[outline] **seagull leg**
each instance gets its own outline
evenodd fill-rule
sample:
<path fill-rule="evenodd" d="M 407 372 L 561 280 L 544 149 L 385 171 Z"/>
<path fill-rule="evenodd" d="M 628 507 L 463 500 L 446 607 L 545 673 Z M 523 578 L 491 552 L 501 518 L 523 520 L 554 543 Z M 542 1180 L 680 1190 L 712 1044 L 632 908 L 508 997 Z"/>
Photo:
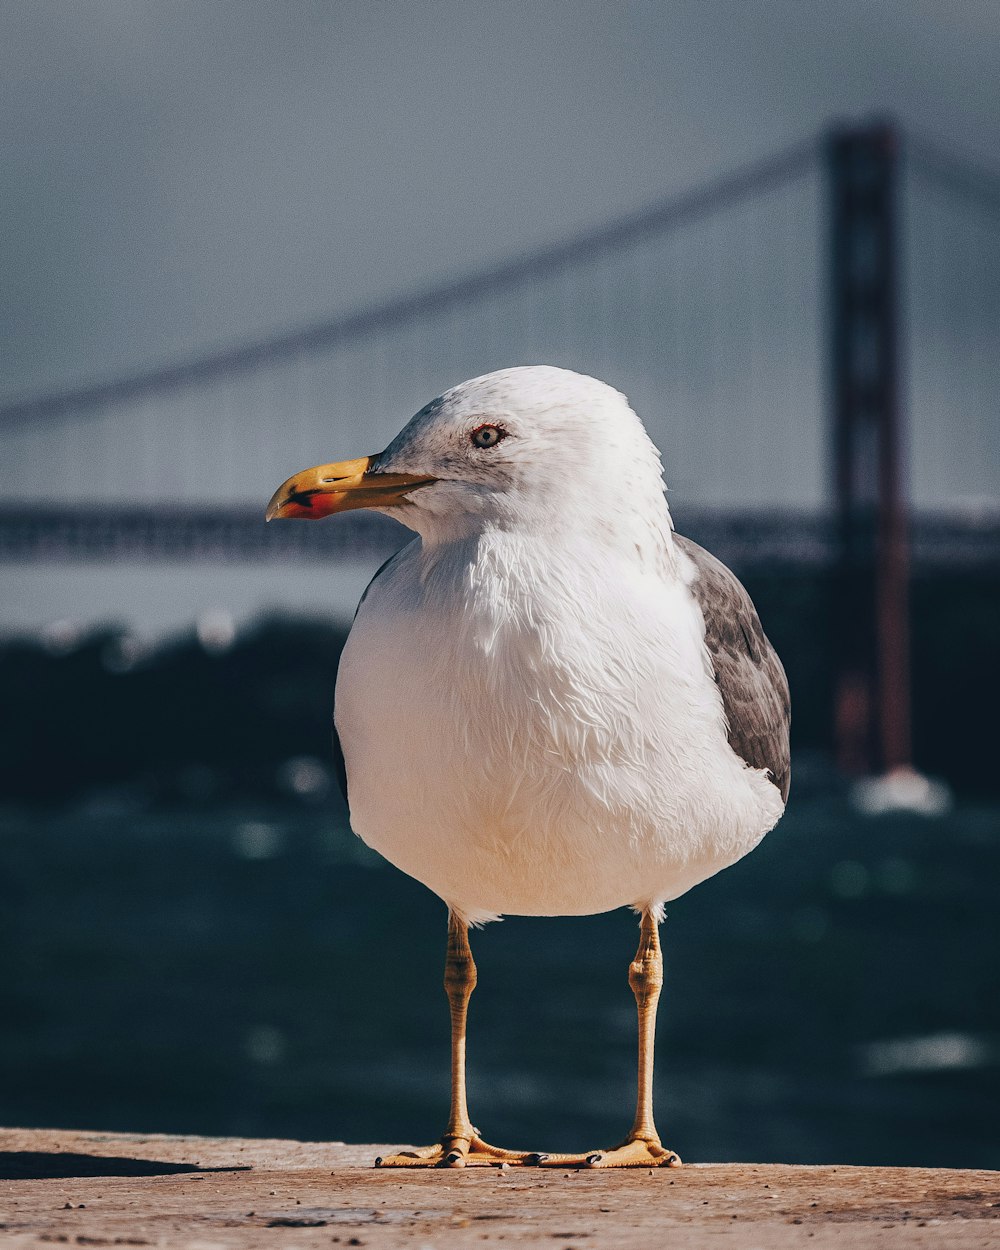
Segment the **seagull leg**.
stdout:
<path fill-rule="evenodd" d="M 467 923 L 450 912 L 444 984 L 449 1002 L 451 1017 L 451 1104 L 447 1128 L 440 1142 L 433 1146 L 404 1151 L 376 1160 L 376 1167 L 455 1167 L 534 1163 L 538 1155 L 505 1150 L 484 1142 L 470 1121 L 467 1105 L 466 1084 L 466 1025 L 469 1000 L 477 982 L 477 971 L 469 943 Z"/>
<path fill-rule="evenodd" d="M 576 1166 L 593 1168 L 679 1166 L 682 1160 L 676 1153 L 664 1147 L 656 1130 L 653 1117 L 653 1071 L 656 1010 L 663 981 L 663 965 L 656 916 L 648 910 L 642 914 L 639 948 L 629 970 L 629 982 L 636 999 L 638 1015 L 638 1085 L 636 1112 L 632 1128 L 626 1140 L 616 1148 L 591 1152 L 581 1155 L 547 1155 L 538 1160 L 542 1166 Z"/>

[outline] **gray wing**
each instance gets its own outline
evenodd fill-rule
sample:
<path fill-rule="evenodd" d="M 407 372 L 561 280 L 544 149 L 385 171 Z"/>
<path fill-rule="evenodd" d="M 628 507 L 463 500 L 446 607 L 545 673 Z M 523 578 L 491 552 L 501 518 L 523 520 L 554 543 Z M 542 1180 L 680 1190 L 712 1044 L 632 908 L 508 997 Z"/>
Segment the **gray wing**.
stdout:
<path fill-rule="evenodd" d="M 331 722 L 333 764 L 334 774 L 340 791 L 344 799 L 345 803 L 349 803 L 348 796 L 346 765 L 341 742 L 334 718 Z"/>
<path fill-rule="evenodd" d="M 347 781 L 346 764 L 334 714 L 331 720 L 333 767 L 338 786 L 345 802 L 349 802 Z M 357 613 L 376 581 L 409 544 L 392 554 L 378 569 L 366 587 L 359 601 L 354 617 L 356 621 Z"/>
<path fill-rule="evenodd" d="M 690 588 L 705 621 L 705 640 L 723 702 L 730 746 L 750 767 L 767 769 L 786 802 L 790 783 L 789 729 L 790 725 L 790 698 L 786 674 L 776 653 L 766 637 L 751 598 L 736 576 L 711 554 L 687 538 L 675 534 L 675 544 L 693 563 L 698 573 Z"/>

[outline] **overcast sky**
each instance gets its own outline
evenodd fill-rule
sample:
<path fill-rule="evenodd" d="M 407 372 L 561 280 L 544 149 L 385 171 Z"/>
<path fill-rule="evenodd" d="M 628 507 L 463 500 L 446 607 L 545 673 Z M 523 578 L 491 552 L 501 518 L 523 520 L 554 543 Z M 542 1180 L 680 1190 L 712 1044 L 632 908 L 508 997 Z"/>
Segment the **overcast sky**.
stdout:
<path fill-rule="evenodd" d="M 0 0 L 0 134 L 3 200 L 0 240 L 0 398 L 45 393 L 356 310 L 600 225 L 811 137 L 832 123 L 888 114 L 993 168 L 1000 168 L 1000 0 L 199 0 Z M 662 448 L 677 505 L 741 497 L 714 454 L 724 443 L 746 489 L 806 504 L 824 490 L 819 274 L 823 263 L 814 228 L 790 226 L 764 204 L 753 231 L 786 278 L 782 307 L 769 307 L 768 275 L 735 265 L 733 283 L 711 285 L 729 263 L 706 234 L 699 257 L 678 256 L 661 292 L 713 300 L 703 319 L 680 311 L 692 342 L 672 361 L 656 350 L 656 377 L 631 367 L 609 374 L 602 360 L 544 356 L 611 377 L 637 398 Z M 957 255 L 940 246 L 925 259 L 926 314 L 913 325 L 914 473 L 917 501 L 995 497 L 995 221 L 978 236 L 921 198 L 926 238 L 956 237 Z M 317 610 L 315 576 L 310 567 L 275 569 L 0 566 L 0 631 L 120 616 L 153 633 L 222 606 L 243 618 L 264 607 Z M 63 473 L 69 492 L 134 489 L 136 447 L 124 476 L 109 448 L 119 448 L 118 419 L 168 484 L 195 490 L 205 406 L 185 415 L 182 394 L 172 406 L 109 413 L 106 428 L 73 421 L 36 446 L 30 428 L 6 433 L 0 477 L 31 493 L 31 472 Z M 228 465 L 234 488 L 261 500 L 296 463 L 371 450 L 379 442 L 328 417 L 325 391 L 312 427 L 288 414 L 288 386 L 244 407 L 231 395 L 222 409 L 243 431 L 237 445 L 253 463 Z M 755 353 L 749 363 L 713 339 L 713 318 L 732 317 L 740 280 L 754 298 L 742 347 Z M 396 377 L 399 399 L 378 412 L 387 438 L 426 397 L 421 378 Z M 348 613 L 369 570 L 340 569 L 325 606 Z M 812 319 L 790 320 L 802 283 L 814 290 Z M 514 363 L 499 338 L 477 364 Z M 718 350 L 735 357 L 731 379 L 719 370 Z M 440 387 L 466 374 L 441 369 Z"/>
<path fill-rule="evenodd" d="M 960 150 L 1000 167 L 1000 2 L 991 0 L 409 0 L 405 3 L 340 0 L 0 0 L 0 131 L 3 147 L 3 228 L 0 234 L 2 393 L 9 397 L 94 378 L 363 306 L 606 221 L 805 137 L 832 120 L 889 111 Z"/>

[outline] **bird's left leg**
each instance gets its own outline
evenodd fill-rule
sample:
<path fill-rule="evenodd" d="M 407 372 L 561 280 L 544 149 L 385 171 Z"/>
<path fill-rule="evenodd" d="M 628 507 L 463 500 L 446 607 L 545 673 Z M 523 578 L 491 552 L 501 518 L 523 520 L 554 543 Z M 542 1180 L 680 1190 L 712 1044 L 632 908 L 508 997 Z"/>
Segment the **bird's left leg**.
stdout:
<path fill-rule="evenodd" d="M 467 1107 L 466 1084 L 466 1026 L 469 1000 L 477 982 L 477 971 L 469 943 L 467 923 L 451 912 L 449 918 L 447 955 L 444 982 L 451 1013 L 451 1104 L 447 1129 L 440 1142 L 433 1146 L 404 1151 L 376 1160 L 376 1166 L 401 1167 L 458 1167 L 534 1163 L 537 1155 L 505 1150 L 485 1143 L 471 1123 Z"/>
<path fill-rule="evenodd" d="M 656 916 L 650 909 L 642 914 L 639 948 L 629 970 L 629 982 L 635 996 L 638 1015 L 638 1047 L 637 1102 L 633 1126 L 626 1140 L 616 1148 L 591 1152 L 581 1155 L 551 1155 L 539 1157 L 542 1166 L 628 1167 L 677 1166 L 682 1162 L 677 1154 L 663 1146 L 654 1124 L 653 1111 L 653 1066 L 656 1010 L 663 982 L 663 964 Z"/>

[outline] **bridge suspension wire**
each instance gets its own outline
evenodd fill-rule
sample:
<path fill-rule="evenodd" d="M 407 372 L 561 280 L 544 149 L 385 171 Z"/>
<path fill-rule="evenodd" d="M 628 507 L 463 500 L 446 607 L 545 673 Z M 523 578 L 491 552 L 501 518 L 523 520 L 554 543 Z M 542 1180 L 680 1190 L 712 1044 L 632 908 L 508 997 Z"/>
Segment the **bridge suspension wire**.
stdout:
<path fill-rule="evenodd" d="M 984 208 L 992 211 L 1000 223 L 1000 175 L 965 156 L 957 156 L 939 142 L 924 135 L 908 132 L 905 141 L 905 154 L 915 172 L 924 177 L 938 182 L 969 202 L 977 202 Z"/>
<path fill-rule="evenodd" d="M 662 452 L 674 512 L 731 513 L 822 515 L 831 505 L 828 422 L 829 322 L 825 283 L 829 193 L 825 138 L 816 138 L 710 184 L 558 245 L 354 314 L 92 385 L 16 400 L 0 406 L 0 510 L 7 516 L 42 505 L 133 514 L 135 509 L 241 509 L 254 518 L 277 480 L 305 464 L 377 451 L 416 407 L 460 379 L 515 363 L 551 363 L 601 376 L 628 393 Z M 992 363 L 999 340 L 997 225 L 1000 182 L 918 138 L 903 142 L 903 369 L 913 503 L 920 511 L 997 498 L 988 448 L 1000 396 Z"/>
<path fill-rule="evenodd" d="M 669 483 L 691 506 L 811 507 L 823 496 L 821 305 L 814 292 L 805 301 L 789 287 L 819 247 L 822 168 L 819 143 L 810 142 L 763 163 L 558 246 L 359 314 L 99 385 L 9 404 L 0 415 L 8 456 L 0 462 L 0 500 L 14 506 L 54 495 L 62 506 L 237 506 L 268 496 L 275 480 L 302 465 L 377 451 L 416 407 L 460 379 L 516 363 L 551 363 L 600 376 L 629 393 L 666 457 Z M 777 418 L 786 423 L 780 449 L 762 431 Z M 745 376 L 753 358 L 759 381 L 748 396 Z M 52 449 L 73 442 L 72 457 Z"/>
<path fill-rule="evenodd" d="M 997 414 L 1000 410 L 1000 374 L 994 365 L 1000 341 L 1000 177 L 947 151 L 933 141 L 918 135 L 909 137 L 903 147 L 908 174 L 904 204 L 904 235 L 907 257 L 904 296 L 908 327 L 906 358 L 910 423 L 909 466 L 913 506 L 924 511 L 947 511 L 990 522 L 1000 513 L 1000 484 L 997 480 Z"/>
<path fill-rule="evenodd" d="M 260 339 L 107 381 L 11 401 L 0 405 L 0 422 L 42 418 L 72 407 L 77 413 L 144 394 L 242 372 L 284 360 L 298 353 L 330 348 L 395 327 L 401 323 L 433 316 L 454 303 L 467 303 L 593 257 L 603 252 L 616 250 L 689 222 L 721 211 L 780 185 L 808 168 L 821 150 L 818 138 L 776 156 L 586 234 L 468 276 L 353 314 L 328 320 L 268 338 Z"/>

